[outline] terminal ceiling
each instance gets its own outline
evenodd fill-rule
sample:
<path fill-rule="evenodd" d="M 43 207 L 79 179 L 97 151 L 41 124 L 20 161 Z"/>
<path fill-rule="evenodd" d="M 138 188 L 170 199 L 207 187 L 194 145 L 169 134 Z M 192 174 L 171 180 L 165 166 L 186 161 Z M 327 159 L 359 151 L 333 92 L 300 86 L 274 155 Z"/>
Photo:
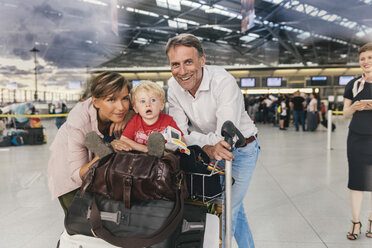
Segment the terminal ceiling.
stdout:
<path fill-rule="evenodd" d="M 33 55 L 30 51 L 34 46 L 40 51 L 36 54 L 41 62 L 40 71 L 47 70 L 48 66 L 59 68 L 100 68 L 105 67 L 114 68 L 167 66 L 167 60 L 163 50 L 167 40 L 177 34 L 185 32 L 194 34 L 202 40 L 209 64 L 228 65 L 256 65 L 273 67 L 284 64 L 294 64 L 302 66 L 357 63 L 357 48 L 364 43 L 372 41 L 372 18 L 370 14 L 372 9 L 372 0 L 255 0 L 255 26 L 245 32 L 241 32 L 241 0 L 228 0 L 180 1 L 180 11 L 158 6 L 156 0 L 117 0 L 116 8 L 118 19 L 118 34 L 112 31 L 112 0 L 66 0 L 62 1 L 44 0 L 23 1 L 19 0 L 0 0 L 0 58 L 18 58 L 25 61 L 33 61 Z M 5 59 L 0 61 L 1 73 L 22 72 L 19 67 L 6 65 Z"/>

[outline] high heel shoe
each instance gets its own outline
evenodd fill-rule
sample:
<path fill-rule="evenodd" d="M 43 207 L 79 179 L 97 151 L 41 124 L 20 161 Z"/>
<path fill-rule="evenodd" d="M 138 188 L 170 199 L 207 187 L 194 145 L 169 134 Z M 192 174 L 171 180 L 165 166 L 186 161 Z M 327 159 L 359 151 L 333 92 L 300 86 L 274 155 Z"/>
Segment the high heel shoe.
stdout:
<path fill-rule="evenodd" d="M 358 223 L 360 225 L 359 232 L 360 235 L 361 233 L 361 229 L 362 225 L 360 221 L 358 222 L 353 222 L 352 220 L 353 225 L 351 234 L 350 232 L 348 232 L 347 237 L 350 240 L 354 240 L 358 239 L 358 233 L 354 233 L 355 229 L 355 227 Z"/>
<path fill-rule="evenodd" d="M 368 220 L 368 227 L 366 233 L 366 237 L 371 238 L 372 238 L 372 220 Z"/>

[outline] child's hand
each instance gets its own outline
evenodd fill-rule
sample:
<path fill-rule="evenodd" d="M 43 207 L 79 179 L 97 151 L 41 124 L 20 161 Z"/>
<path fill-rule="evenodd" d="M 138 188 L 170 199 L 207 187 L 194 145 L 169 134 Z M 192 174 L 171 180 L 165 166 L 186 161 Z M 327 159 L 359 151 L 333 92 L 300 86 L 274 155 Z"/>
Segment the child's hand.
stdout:
<path fill-rule="evenodd" d="M 115 151 L 115 152 L 124 150 L 125 151 L 131 151 L 132 149 L 132 148 L 129 144 L 124 141 L 116 139 L 111 142 L 111 145 Z"/>

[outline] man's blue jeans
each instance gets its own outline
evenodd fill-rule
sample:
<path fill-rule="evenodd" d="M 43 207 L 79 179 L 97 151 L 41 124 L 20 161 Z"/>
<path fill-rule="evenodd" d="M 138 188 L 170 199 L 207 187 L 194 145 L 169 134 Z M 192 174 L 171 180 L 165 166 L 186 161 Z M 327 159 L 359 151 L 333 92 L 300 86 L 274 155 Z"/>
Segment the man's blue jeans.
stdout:
<path fill-rule="evenodd" d="M 301 122 L 302 126 L 302 130 L 305 131 L 305 126 L 304 111 L 294 111 L 294 119 L 296 130 L 297 131 L 299 131 L 299 119 Z"/>
<path fill-rule="evenodd" d="M 257 138 L 256 140 L 250 143 L 246 146 L 242 148 L 234 149 L 233 152 L 235 159 L 232 163 L 232 177 L 236 180 L 232 188 L 232 228 L 231 233 L 240 248 L 255 248 L 253 239 L 244 210 L 243 201 L 245 196 L 255 168 L 258 157 L 260 151 Z M 224 177 L 221 177 L 221 181 L 224 185 Z M 223 240 L 224 238 L 224 225 L 223 223 Z M 221 165 L 224 165 L 224 161 L 221 161 Z"/>

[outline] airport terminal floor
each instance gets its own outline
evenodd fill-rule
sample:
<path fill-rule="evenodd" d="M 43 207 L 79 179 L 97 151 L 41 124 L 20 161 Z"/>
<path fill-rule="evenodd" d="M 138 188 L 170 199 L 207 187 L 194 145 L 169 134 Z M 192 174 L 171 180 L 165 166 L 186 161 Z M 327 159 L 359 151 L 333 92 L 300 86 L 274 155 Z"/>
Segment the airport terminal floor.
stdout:
<path fill-rule="evenodd" d="M 365 237 L 364 233 L 366 229 L 369 208 L 371 203 L 370 194 L 366 193 L 362 208 L 361 220 L 363 225 L 362 234 L 358 240 L 352 242 L 345 237 L 351 226 L 351 209 L 349 203 L 349 192 L 347 188 L 347 171 L 346 142 L 348 121 L 340 117 L 335 117 L 336 129 L 332 134 L 332 150 L 327 150 L 327 130 L 321 126 L 314 132 L 296 132 L 292 125 L 285 131 L 281 131 L 270 124 L 258 124 L 261 152 L 254 176 L 245 199 L 245 208 L 257 248 L 372 248 L 372 240 Z M 63 230 L 63 212 L 57 200 L 51 200 L 47 185 L 47 164 L 49 153 L 48 149 L 57 131 L 53 120 L 42 120 L 48 140 L 46 145 L 0 148 L 0 247 L 19 248 L 54 248 Z M 237 247 L 234 242 L 233 247 Z"/>

